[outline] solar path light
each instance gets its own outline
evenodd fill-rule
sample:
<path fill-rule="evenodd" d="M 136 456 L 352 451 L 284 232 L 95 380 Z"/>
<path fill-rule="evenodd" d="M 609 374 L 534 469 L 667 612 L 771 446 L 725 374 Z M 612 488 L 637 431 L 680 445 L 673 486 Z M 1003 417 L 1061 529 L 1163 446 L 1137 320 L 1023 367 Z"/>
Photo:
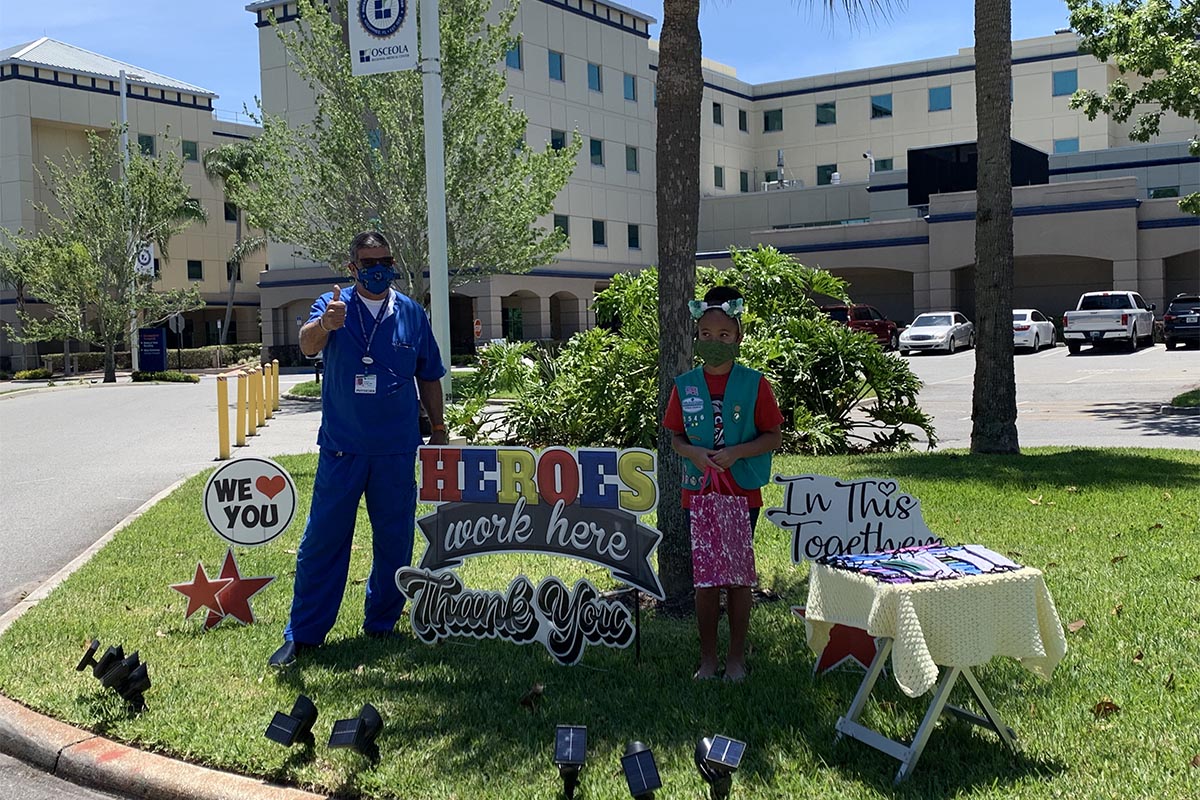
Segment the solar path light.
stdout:
<path fill-rule="evenodd" d="M 585 726 L 557 725 L 555 736 L 554 762 L 563 781 L 566 800 L 573 800 L 575 790 L 578 785 L 580 773 L 586 761 L 586 739 L 587 731 Z"/>
<path fill-rule="evenodd" d="M 697 743 L 693 759 L 701 776 L 710 786 L 712 800 L 725 800 L 728 796 L 731 788 L 732 774 L 739 767 L 746 748 L 746 743 L 721 735 L 710 737 L 703 737 Z"/>
<path fill-rule="evenodd" d="M 137 651 L 126 657 L 121 646 L 110 646 L 99 659 L 95 658 L 100 646 L 99 640 L 93 638 L 75 670 L 81 672 L 90 666 L 94 675 L 104 687 L 112 689 L 137 711 L 145 709 L 144 693 L 151 685 L 146 664 L 141 664 Z"/>
<path fill-rule="evenodd" d="M 625 754 L 621 759 L 622 768 L 631 796 L 636 800 L 653 800 L 655 790 L 661 788 L 662 782 L 652 752 L 648 746 L 638 741 L 633 741 L 626 744 Z"/>
<path fill-rule="evenodd" d="M 299 743 L 306 747 L 312 747 L 315 743 L 312 728 L 318 715 L 318 711 L 312 701 L 307 696 L 300 694 L 294 704 L 289 715 L 277 711 L 265 732 L 265 737 L 286 747 Z"/>
<path fill-rule="evenodd" d="M 374 762 L 379 760 L 379 753 L 375 740 L 383 727 L 383 721 L 378 712 L 371 704 L 367 703 L 362 708 L 358 716 L 354 718 L 335 721 L 328 744 L 329 748 L 353 748 Z"/>

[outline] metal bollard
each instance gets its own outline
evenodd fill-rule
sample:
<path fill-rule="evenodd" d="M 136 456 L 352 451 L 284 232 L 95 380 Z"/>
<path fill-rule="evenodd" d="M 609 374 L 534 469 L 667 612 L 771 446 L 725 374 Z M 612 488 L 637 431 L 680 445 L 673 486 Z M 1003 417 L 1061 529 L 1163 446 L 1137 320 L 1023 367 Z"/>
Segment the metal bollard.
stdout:
<path fill-rule="evenodd" d="M 274 389 L 273 366 L 270 362 L 264 365 L 265 411 L 265 418 L 268 420 L 273 419 L 275 406 L 274 403 Z"/>
<path fill-rule="evenodd" d="M 230 458 L 230 449 L 228 407 L 228 388 L 226 375 L 217 375 L 217 402 L 219 451 L 218 460 L 225 460 Z"/>
<path fill-rule="evenodd" d="M 235 414 L 235 431 L 236 445 L 241 447 L 246 445 L 247 422 L 248 386 L 246 371 L 237 371 L 237 402 Z"/>
<path fill-rule="evenodd" d="M 265 367 L 259 367 L 256 376 L 257 420 L 258 427 L 265 427 L 266 423 L 266 401 L 265 392 L 266 382 Z"/>
<path fill-rule="evenodd" d="M 257 368 L 253 368 L 247 371 L 248 389 L 247 416 L 246 414 L 247 428 L 247 437 L 257 435 L 258 420 L 257 405 L 257 394 L 261 387 L 257 374 Z"/>
<path fill-rule="evenodd" d="M 276 412 L 280 409 L 279 367 L 279 362 L 277 358 L 272 361 L 273 369 L 273 407 Z"/>

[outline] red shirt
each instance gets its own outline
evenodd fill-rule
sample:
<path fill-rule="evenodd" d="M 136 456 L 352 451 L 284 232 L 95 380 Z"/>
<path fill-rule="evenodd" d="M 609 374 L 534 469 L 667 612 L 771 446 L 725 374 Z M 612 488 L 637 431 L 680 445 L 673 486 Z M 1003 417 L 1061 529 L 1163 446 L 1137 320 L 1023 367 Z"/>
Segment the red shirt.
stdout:
<path fill-rule="evenodd" d="M 762 376 L 759 384 L 754 412 L 754 426 L 760 433 L 781 426 L 784 419 L 768 381 Z M 704 370 L 704 376 L 709 394 L 713 402 L 714 414 L 715 449 L 724 448 L 722 404 L 730 373 L 716 375 Z M 674 433 L 686 434 L 677 387 L 673 387 L 662 426 Z M 763 505 L 760 488 L 747 490 L 734 483 L 735 495 L 747 497 L 749 507 L 758 508 Z M 682 489 L 682 507 L 690 508 L 692 497 L 698 492 Z"/>

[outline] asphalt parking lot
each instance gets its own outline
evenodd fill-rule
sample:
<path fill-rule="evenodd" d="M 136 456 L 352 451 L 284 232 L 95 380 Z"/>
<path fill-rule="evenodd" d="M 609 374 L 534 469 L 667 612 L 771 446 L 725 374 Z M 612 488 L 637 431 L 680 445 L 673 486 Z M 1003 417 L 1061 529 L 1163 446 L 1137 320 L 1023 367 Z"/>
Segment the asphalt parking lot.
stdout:
<path fill-rule="evenodd" d="M 1064 345 L 1034 353 L 1020 350 L 1015 355 L 1019 444 L 1024 447 L 1057 445 L 1063 446 L 1200 448 L 1200 416 L 1163 415 L 1158 409 L 1177 395 L 1200 385 L 1200 349 L 1180 349 L 1168 351 L 1161 344 L 1131 352 L 1087 347 L 1072 356 Z M 970 448 L 971 411 L 976 349 L 951 354 L 923 353 L 903 357 L 924 384 L 917 402 L 934 417 L 939 448 Z"/>

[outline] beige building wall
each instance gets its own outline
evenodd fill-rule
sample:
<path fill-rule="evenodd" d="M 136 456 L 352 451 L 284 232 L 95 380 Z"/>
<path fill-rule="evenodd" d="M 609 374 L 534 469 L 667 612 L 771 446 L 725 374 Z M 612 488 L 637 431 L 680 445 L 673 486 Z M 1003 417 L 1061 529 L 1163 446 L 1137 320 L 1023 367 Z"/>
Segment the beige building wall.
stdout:
<path fill-rule="evenodd" d="M 35 211 L 35 204 L 54 205 L 54 198 L 37 171 L 48 177 L 45 167 L 47 160 L 61 164 L 65 155 L 87 153 L 87 130 L 107 132 L 119 118 L 119 80 L 59 63 L 57 67 L 4 63 L 0 85 L 0 223 L 9 230 L 41 231 L 47 226 L 44 214 Z M 159 273 L 155 288 L 168 289 L 197 284 L 208 304 L 204 310 L 189 313 L 184 345 L 215 343 L 217 318 L 222 318 L 229 287 L 226 263 L 235 240 L 235 223 L 225 221 L 223 192 L 219 184 L 206 178 L 200 160 L 208 149 L 256 134 L 258 128 L 215 120 L 211 107 L 213 93 L 179 91 L 156 84 L 129 80 L 127 105 L 130 137 L 136 144 L 138 134 L 152 135 L 158 155 L 170 149 L 182 157 L 184 140 L 195 143 L 197 161 L 184 161 L 183 177 L 210 217 L 206 225 L 194 224 L 170 240 L 169 258 L 157 252 Z M 260 341 L 257 319 L 259 300 L 254 278 L 266 265 L 266 254 L 257 254 L 242 265 L 242 278 L 235 288 L 234 328 L 237 342 Z M 0 332 L 0 358 L 10 359 L 14 367 L 36 366 L 36 352 L 61 351 L 61 342 L 22 346 L 9 341 L 6 333 Z M 54 42 L 56 58 L 78 56 L 83 67 L 106 63 L 109 59 Z M 0 322 L 15 323 L 15 294 L 9 286 L 0 290 Z M 189 261 L 200 263 L 201 279 L 189 278 Z M 37 59 L 39 48 L 29 51 L 28 59 Z"/>

